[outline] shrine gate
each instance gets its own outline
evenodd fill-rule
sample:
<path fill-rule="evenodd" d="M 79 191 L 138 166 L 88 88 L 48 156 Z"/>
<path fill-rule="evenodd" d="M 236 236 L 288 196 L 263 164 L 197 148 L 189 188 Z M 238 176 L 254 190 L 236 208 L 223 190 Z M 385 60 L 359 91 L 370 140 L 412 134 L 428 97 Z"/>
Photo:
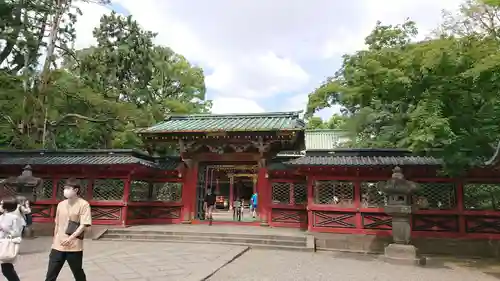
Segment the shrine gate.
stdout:
<path fill-rule="evenodd" d="M 385 195 L 377 189 L 377 183 L 389 179 L 395 166 L 401 167 L 407 179 L 420 183 L 421 189 L 412 201 L 420 208 L 412 217 L 412 235 L 416 237 L 436 237 L 494 239 L 500 238 L 500 178 L 495 169 L 500 159 L 499 152 L 485 165 L 465 171 L 461 178 L 439 177 L 442 160 L 412 155 L 409 151 L 398 149 L 342 149 L 337 146 L 346 137 L 341 130 L 305 130 L 305 124 L 297 112 L 217 115 L 193 115 L 171 116 L 163 122 L 139 132 L 145 144 L 145 152 L 136 150 L 68 150 L 46 151 L 0 151 L 0 179 L 19 175 L 24 165 L 31 165 L 34 175 L 43 179 L 43 185 L 34 190 L 36 200 L 33 204 L 34 221 L 38 224 L 53 222 L 56 204 L 62 199 L 63 181 L 71 176 L 82 180 L 82 196 L 91 203 L 94 224 L 123 226 L 141 224 L 204 223 L 203 198 L 209 188 L 214 189 L 220 200 L 220 214 L 231 213 L 233 201 L 240 197 L 246 202 L 254 192 L 258 192 L 258 217 L 240 221 L 217 219 L 213 223 L 240 224 L 260 226 L 303 228 L 315 232 L 346 233 L 388 235 L 391 231 L 391 220 L 383 211 Z"/>

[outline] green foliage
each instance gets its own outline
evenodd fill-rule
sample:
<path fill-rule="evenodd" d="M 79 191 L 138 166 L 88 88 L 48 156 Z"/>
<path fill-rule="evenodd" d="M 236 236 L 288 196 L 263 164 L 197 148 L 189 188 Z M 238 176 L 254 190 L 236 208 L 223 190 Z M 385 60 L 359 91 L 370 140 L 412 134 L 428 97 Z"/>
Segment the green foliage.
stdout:
<path fill-rule="evenodd" d="M 326 121 L 324 121 L 319 117 L 314 116 L 307 119 L 307 129 L 336 129 L 343 130 L 345 127 L 346 123 L 346 117 L 345 117 L 341 115 L 334 114 L 330 119 Z"/>
<path fill-rule="evenodd" d="M 475 2 L 468 2 L 462 8 L 462 14 L 452 19 L 447 17 L 447 24 L 443 26 L 438 36 L 419 42 L 414 41 L 417 31 L 415 23 L 408 21 L 396 26 L 384 26 L 380 22 L 366 39 L 368 49 L 344 56 L 342 66 L 335 74 L 309 95 L 307 114 L 312 115 L 315 111 L 334 105 L 340 105 L 345 119 L 345 128 L 356 135 L 355 142 L 349 145 L 359 147 L 389 147 L 408 148 L 418 153 L 433 155 L 444 159 L 448 173 L 460 173 L 466 166 L 480 163 L 492 155 L 492 144 L 496 143 L 500 134 L 500 96 L 498 91 L 500 84 L 500 56 L 498 52 L 500 45 L 496 34 L 486 34 L 484 30 L 477 29 L 466 34 L 455 29 L 461 20 L 474 27 L 474 20 L 480 20 L 479 12 L 497 13 L 494 9 Z M 493 33 L 497 27 L 488 29 Z"/>
<path fill-rule="evenodd" d="M 143 29 L 130 17 L 122 17 L 114 13 L 102 17 L 93 33 L 98 44 L 83 50 L 75 50 L 70 47 L 77 36 L 74 26 L 81 12 L 73 5 L 75 1 L 28 0 L 24 1 L 5 1 L 0 4 L 0 40 L 5 40 L 6 44 L 0 47 L 0 123 L 0 148 L 17 148 L 21 149 L 38 148 L 129 148 L 141 146 L 140 141 L 135 133 L 135 129 L 149 126 L 163 120 L 168 113 L 202 113 L 210 111 L 211 103 L 205 99 L 204 75 L 202 69 L 191 65 L 185 58 L 167 47 L 154 45 L 155 34 Z M 40 66 L 40 56 L 45 53 L 47 58 Z M 100 0 L 101 4 L 109 4 L 109 0 Z M 58 65 L 57 61 L 63 61 L 62 65 Z"/>

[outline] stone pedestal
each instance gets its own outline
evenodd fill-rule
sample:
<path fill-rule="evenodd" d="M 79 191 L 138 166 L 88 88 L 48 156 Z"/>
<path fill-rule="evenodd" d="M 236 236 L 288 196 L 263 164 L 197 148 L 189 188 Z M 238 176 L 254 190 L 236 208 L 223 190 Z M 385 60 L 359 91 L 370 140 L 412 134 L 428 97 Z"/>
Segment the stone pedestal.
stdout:
<path fill-rule="evenodd" d="M 397 264 L 416 265 L 425 265 L 425 260 L 418 257 L 417 253 L 417 249 L 415 246 L 407 244 L 397 244 L 393 243 L 388 245 L 385 249 L 384 254 L 384 260 L 388 262 Z"/>

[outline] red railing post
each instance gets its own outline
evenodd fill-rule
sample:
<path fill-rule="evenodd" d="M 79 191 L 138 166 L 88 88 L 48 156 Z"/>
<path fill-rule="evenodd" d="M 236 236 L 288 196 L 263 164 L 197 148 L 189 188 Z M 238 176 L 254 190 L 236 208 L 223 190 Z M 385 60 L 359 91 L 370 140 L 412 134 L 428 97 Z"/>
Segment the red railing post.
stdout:
<path fill-rule="evenodd" d="M 124 185 L 124 191 L 122 201 L 123 201 L 122 214 L 121 213 L 122 219 L 122 225 L 125 226 L 127 225 L 128 219 L 128 213 L 130 194 L 130 188 L 132 175 L 132 171 L 127 177 L 125 180 Z"/>
<path fill-rule="evenodd" d="M 270 203 L 271 200 L 270 195 L 268 175 L 267 167 L 263 165 L 259 167 L 258 174 L 257 188 L 258 196 L 258 209 L 259 207 L 258 213 L 261 220 L 261 226 L 269 226 L 268 222 Z"/>
<path fill-rule="evenodd" d="M 361 183 L 359 180 L 355 180 L 357 181 L 354 181 L 354 206 L 356 209 L 356 228 L 360 230 L 363 229 L 362 214 L 360 210 L 361 210 Z"/>
<path fill-rule="evenodd" d="M 60 179 L 57 177 L 53 177 L 52 180 L 52 186 L 53 186 L 52 190 L 51 201 L 55 203 L 51 206 L 51 218 L 55 218 L 57 208 L 57 204 L 58 198 L 57 200 L 58 188 L 58 183 Z"/>
<path fill-rule="evenodd" d="M 313 177 L 309 176 L 307 178 L 307 195 L 308 199 L 307 202 L 307 206 L 306 211 L 307 209 L 308 227 L 308 231 L 312 231 L 313 223 L 313 214 L 311 209 L 310 209 L 314 203 L 313 198 L 314 189 L 313 187 L 315 179 Z"/>
<path fill-rule="evenodd" d="M 466 233 L 466 229 L 464 213 L 464 195 L 463 182 L 462 180 L 458 180 L 456 186 L 457 206 L 458 214 L 459 218 L 459 233 L 465 235 Z"/>

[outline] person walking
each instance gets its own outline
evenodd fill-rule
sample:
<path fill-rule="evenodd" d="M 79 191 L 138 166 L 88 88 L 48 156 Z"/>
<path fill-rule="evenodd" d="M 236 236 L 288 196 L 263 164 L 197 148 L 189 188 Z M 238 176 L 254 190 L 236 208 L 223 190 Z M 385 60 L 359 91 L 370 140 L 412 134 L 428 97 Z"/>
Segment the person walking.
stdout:
<path fill-rule="evenodd" d="M 23 229 L 23 235 L 21 235 L 25 238 L 33 236 L 31 234 L 32 216 L 31 212 L 30 203 L 26 198 L 22 198 L 24 199 L 20 201 L 19 208 L 19 210 L 21 214 L 25 220 L 26 224 L 24 228 Z"/>
<path fill-rule="evenodd" d="M 213 192 L 213 190 L 214 189 L 210 188 L 207 193 L 204 199 L 204 205 L 206 213 L 206 219 L 209 220 L 209 225 L 212 225 L 213 217 L 213 213 L 215 206 L 216 200 L 216 196 Z"/>
<path fill-rule="evenodd" d="M 253 218 L 255 218 L 257 214 L 258 198 L 257 192 L 256 192 L 252 195 L 251 199 L 252 213 Z"/>
<path fill-rule="evenodd" d="M 25 225 L 25 222 L 23 218 L 20 214 L 18 202 L 15 197 L 8 197 L 3 199 L 0 205 L 2 211 L 2 215 L 0 215 L 0 238 L 5 240 L 1 242 L 6 242 L 5 239 L 12 239 L 10 243 L 15 243 L 20 244 L 21 240 L 22 232 Z M 14 260 L 10 260 L 2 261 L 1 266 L 1 271 L 5 278 L 9 281 L 20 281 L 19 277 L 14 267 L 15 257 Z"/>
<path fill-rule="evenodd" d="M 66 199 L 58 204 L 56 212 L 55 222 L 54 237 L 51 251 L 49 257 L 48 267 L 45 281 L 56 281 L 61 270 L 66 260 L 70 268 L 76 281 L 86 281 L 86 276 L 82 266 L 83 260 L 83 241 L 84 231 L 92 224 L 90 206 L 88 202 L 80 197 L 81 186 L 79 181 L 75 179 L 68 179 L 64 186 L 64 196 Z"/>

